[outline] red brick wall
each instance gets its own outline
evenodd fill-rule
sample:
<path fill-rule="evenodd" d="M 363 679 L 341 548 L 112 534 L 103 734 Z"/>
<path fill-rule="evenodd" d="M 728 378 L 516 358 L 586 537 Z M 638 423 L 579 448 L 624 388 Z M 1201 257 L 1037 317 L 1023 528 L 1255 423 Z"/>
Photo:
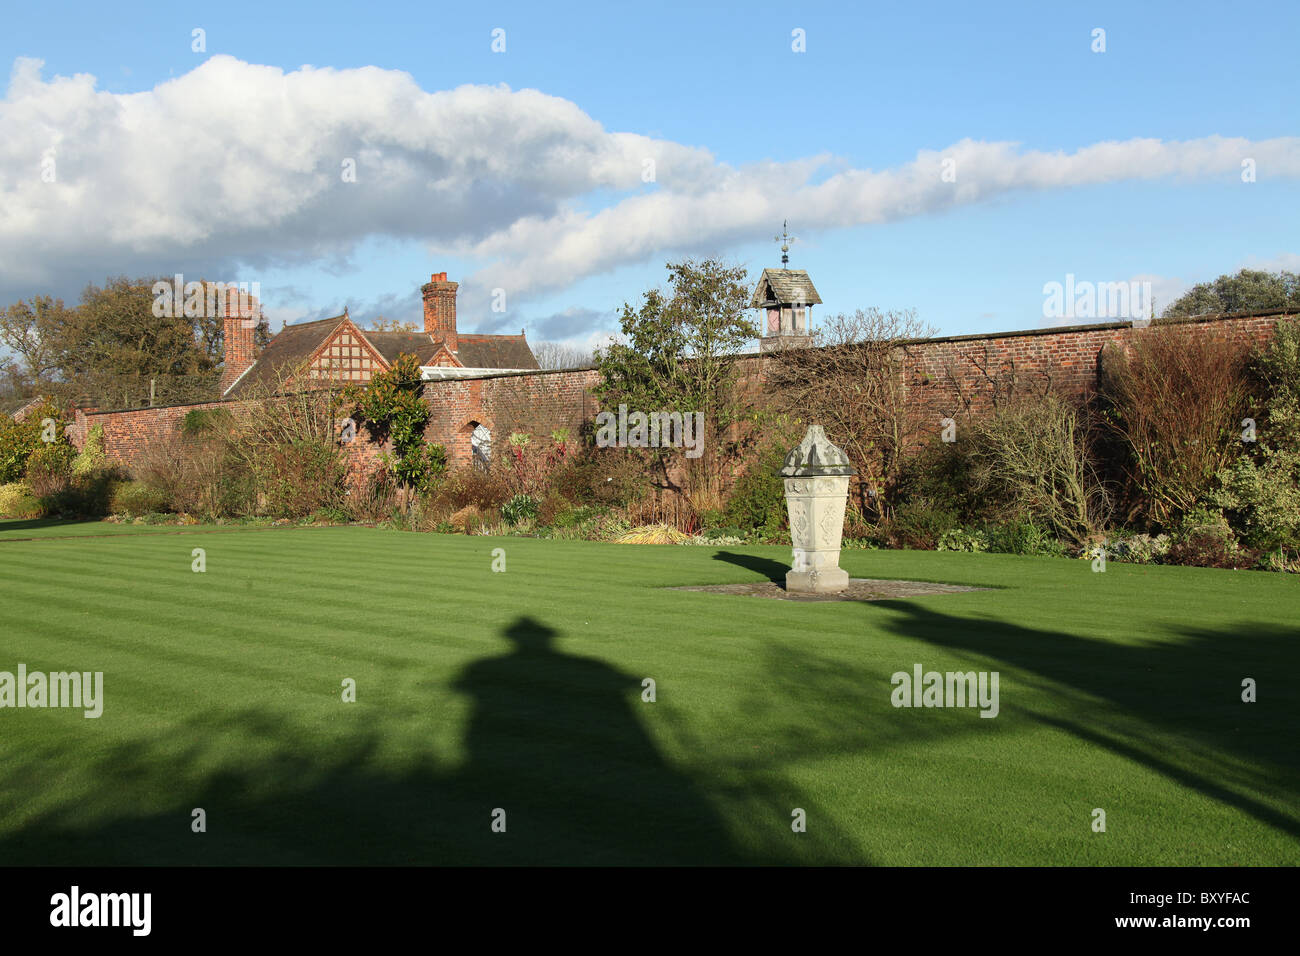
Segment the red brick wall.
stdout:
<path fill-rule="evenodd" d="M 210 402 L 199 404 L 102 412 L 77 410 L 75 422 L 68 428 L 69 439 L 78 449 L 83 446 L 89 428 L 102 425 L 106 458 L 131 470 L 151 444 L 165 441 L 177 433 L 188 411 L 219 407 L 238 407 L 238 402 Z M 348 444 L 346 451 L 351 481 L 359 484 L 378 467 L 380 455 L 389 447 L 372 442 L 366 429 L 358 427 L 354 441 Z"/>
<path fill-rule="evenodd" d="M 1011 376 L 1039 387 L 1049 384 L 1067 394 L 1082 396 L 1094 387 L 1100 350 L 1110 342 L 1122 343 L 1147 331 L 1126 325 L 1107 324 L 981 336 L 962 336 L 916 342 L 907 371 L 910 396 L 920 414 L 956 418 L 981 415 L 991 409 L 995 381 L 1007 382 Z M 426 429 L 427 439 L 445 446 L 452 466 L 466 465 L 471 459 L 470 436 L 475 422 L 490 428 L 495 449 L 502 449 L 512 431 L 546 435 L 563 426 L 573 434 L 600 409 L 593 390 L 600 376 L 591 370 L 502 373 L 484 378 L 426 382 L 425 395 L 433 414 Z M 79 448 L 88 425 L 103 424 L 106 452 L 111 459 L 129 466 L 147 445 L 176 429 L 188 410 L 221 404 L 207 404 L 81 414 L 70 434 Z M 1266 343 L 1281 314 L 1259 315 L 1189 321 L 1185 325 L 1196 334 L 1221 336 L 1245 348 Z M 361 430 L 348 451 L 356 476 L 374 470 L 380 451 Z M 749 365 L 749 375 L 761 375 L 761 366 Z M 762 362 L 756 355 L 746 362 Z"/>
<path fill-rule="evenodd" d="M 938 417 L 977 417 L 991 411 L 995 389 L 1009 387 L 1013 382 L 1042 390 L 1049 387 L 1065 395 L 1081 399 L 1095 388 L 1101 352 L 1110 343 L 1121 345 L 1150 332 L 1151 328 L 1135 328 L 1126 323 L 1039 330 L 993 336 L 963 336 L 923 341 L 912 348 L 906 371 L 910 399 Z M 1208 335 L 1229 340 L 1244 350 L 1267 343 L 1281 314 L 1221 319 L 1192 320 L 1178 324 L 1194 335 Z"/>
<path fill-rule="evenodd" d="M 102 426 L 105 452 L 108 459 L 129 469 L 149 445 L 163 440 L 176 432 L 185 416 L 191 410 L 219 407 L 221 401 L 198 404 L 101 412 L 93 411 L 88 413 L 78 410 L 75 423 L 76 435 L 69 428 L 70 440 L 79 448 L 83 446 L 89 427 Z"/>
<path fill-rule="evenodd" d="M 505 374 L 488 378 L 437 381 L 426 383 L 425 398 L 431 409 L 431 418 L 425 432 L 427 440 L 443 445 L 452 466 L 467 465 L 471 459 L 470 437 L 475 423 L 484 425 L 491 430 L 494 452 L 504 448 L 511 432 L 548 436 L 554 429 L 567 428 L 575 439 L 583 422 L 593 417 L 597 409 L 593 389 L 600 376 L 595 370 L 575 370 Z"/>

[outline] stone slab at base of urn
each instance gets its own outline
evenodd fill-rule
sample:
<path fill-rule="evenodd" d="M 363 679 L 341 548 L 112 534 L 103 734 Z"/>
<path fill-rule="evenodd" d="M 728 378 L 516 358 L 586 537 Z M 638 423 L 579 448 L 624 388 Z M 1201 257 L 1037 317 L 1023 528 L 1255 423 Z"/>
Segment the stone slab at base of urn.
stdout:
<path fill-rule="evenodd" d="M 850 478 L 854 473 L 845 453 L 830 442 L 820 425 L 811 425 L 800 445 L 789 451 L 782 469 L 793 550 L 793 566 L 786 576 L 786 591 L 830 593 L 842 590 L 849 585 L 849 576 L 838 564 L 842 540 L 842 532 Z"/>

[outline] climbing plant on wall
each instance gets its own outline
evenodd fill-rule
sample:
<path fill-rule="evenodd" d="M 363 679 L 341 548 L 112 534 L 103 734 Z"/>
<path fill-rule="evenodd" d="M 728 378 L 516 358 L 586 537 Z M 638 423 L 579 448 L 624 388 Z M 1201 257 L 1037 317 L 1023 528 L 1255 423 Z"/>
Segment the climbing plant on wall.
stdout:
<path fill-rule="evenodd" d="M 375 441 L 392 441 L 392 454 L 385 457 L 385 463 L 400 487 L 428 491 L 447 468 L 444 447 L 424 441 L 424 430 L 431 413 L 423 398 L 424 385 L 418 361 L 413 355 L 403 353 L 389 370 L 374 375 L 369 383 L 349 386 L 344 395 L 353 407 L 352 416 L 363 421 Z"/>

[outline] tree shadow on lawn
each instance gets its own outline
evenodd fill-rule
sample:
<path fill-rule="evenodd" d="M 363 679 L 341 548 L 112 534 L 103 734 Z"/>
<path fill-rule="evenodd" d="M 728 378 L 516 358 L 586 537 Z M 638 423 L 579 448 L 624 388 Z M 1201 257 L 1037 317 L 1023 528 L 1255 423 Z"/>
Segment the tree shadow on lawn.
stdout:
<path fill-rule="evenodd" d="M 907 601 L 881 601 L 874 608 L 895 612 L 879 625 L 905 637 L 1000 660 L 1053 683 L 1046 692 L 1071 695 L 1062 709 L 1090 714 L 1086 724 L 1059 714 L 1041 714 L 1022 709 L 1030 718 L 1068 732 L 1295 837 L 1300 837 L 1300 821 L 1292 811 L 1300 802 L 1300 750 L 1295 743 L 1295 715 L 1300 709 L 1300 697 L 1291 678 L 1300 668 L 1300 632 L 1274 624 L 1243 623 L 1231 629 L 1181 628 L 1177 638 L 1125 645 L 1095 641 L 1064 632 L 1027 628 L 997 620 L 958 617 Z M 1016 710 L 1014 684 L 1003 678 L 1001 693 L 1005 720 Z M 1258 703 L 1243 703 L 1241 681 L 1250 676 L 1260 683 Z M 1107 702 L 1099 714 L 1096 700 Z"/>
<path fill-rule="evenodd" d="M 394 763 L 395 739 L 431 740 L 440 717 L 436 692 L 413 726 L 354 732 L 330 719 L 308 726 L 263 709 L 197 715 L 164 734 L 98 750 L 65 736 L 59 747 L 19 755 L 5 767 L 0 819 L 30 813 L 54 781 L 76 777 L 91 784 L 45 807 L 25 825 L 0 839 L 0 862 L 11 865 L 466 864 L 729 864 L 797 861 L 781 840 L 746 839 L 719 807 L 727 804 L 663 758 L 643 726 L 640 701 L 641 681 L 601 661 L 562 653 L 554 646 L 555 630 L 522 617 L 504 630 L 512 649 L 468 665 L 452 683 L 472 703 L 462 766 L 449 767 L 424 746 Z M 378 710 L 370 725 L 383 718 L 382 688 L 362 688 L 359 694 Z M 771 809 L 774 832 L 790 837 L 788 801 L 782 815 Z M 191 810 L 206 811 L 207 832 L 191 832 Z M 490 829 L 496 808 L 505 809 L 506 833 Z M 141 812 L 131 802 L 149 799 L 154 810 Z M 760 787 L 750 799 L 766 799 Z"/>
<path fill-rule="evenodd" d="M 807 830 L 793 840 L 784 839 L 782 849 L 797 854 L 801 863 L 815 865 L 875 865 L 868 848 L 880 835 L 881 815 L 892 812 L 864 793 L 863 776 L 877 776 L 892 751 L 905 752 L 910 756 L 934 742 L 983 736 L 986 722 L 965 711 L 936 712 L 933 720 L 918 721 L 911 712 L 891 707 L 889 676 L 878 663 L 846 660 L 845 655 L 822 652 L 811 633 L 792 641 L 772 640 L 765 634 L 754 641 L 751 652 L 763 661 L 754 681 L 738 689 L 739 703 L 707 724 L 710 737 L 727 745 L 714 747 L 696 729 L 665 711 L 687 753 L 710 753 L 707 775 L 713 782 L 710 791 L 726 794 L 730 814 L 754 820 L 784 820 L 787 837 L 793 807 L 806 810 Z M 896 794 L 904 806 L 921 793 L 909 784 Z M 929 841 L 931 833 L 919 830 L 918 839 Z"/>
<path fill-rule="evenodd" d="M 8 532 L 29 531 L 68 525 L 89 524 L 98 524 L 102 523 L 100 519 L 96 518 L 74 519 L 54 518 L 36 518 L 34 519 L 0 519 L 0 541 Z"/>

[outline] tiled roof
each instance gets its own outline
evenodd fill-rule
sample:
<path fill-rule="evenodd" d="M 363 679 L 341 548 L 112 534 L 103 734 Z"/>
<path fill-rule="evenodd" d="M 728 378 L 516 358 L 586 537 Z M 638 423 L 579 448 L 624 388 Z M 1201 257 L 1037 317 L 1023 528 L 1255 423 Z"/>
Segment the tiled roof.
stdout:
<path fill-rule="evenodd" d="M 327 319 L 287 326 L 274 336 L 249 369 L 231 388 L 226 394 L 226 398 L 236 398 L 272 386 L 276 383 L 276 368 L 291 368 L 306 361 L 345 319 L 344 314 Z"/>
<path fill-rule="evenodd" d="M 274 385 L 277 378 L 276 367 L 291 368 L 306 361 L 347 319 L 346 314 L 313 322 L 287 326 L 274 336 L 255 362 L 224 397 L 239 398 Z M 458 337 L 457 361 L 466 368 L 513 369 L 538 369 L 539 365 L 523 335 L 488 335 L 462 334 Z M 390 366 L 403 353 L 414 354 L 421 364 L 428 364 L 443 344 L 424 332 L 383 332 L 360 329 L 361 333 Z"/>
<path fill-rule="evenodd" d="M 776 304 L 797 304 L 810 305 L 823 303 L 805 270 L 771 269 L 764 269 L 751 300 L 751 306 L 756 308 Z"/>
<path fill-rule="evenodd" d="M 437 350 L 437 345 L 426 332 L 374 331 L 362 329 L 362 334 L 381 354 L 386 362 L 391 366 L 401 353 L 414 354 L 422 365 L 426 363 Z"/>
<path fill-rule="evenodd" d="M 458 339 L 458 350 L 456 356 L 460 364 L 468 368 L 518 369 L 536 369 L 541 368 L 523 335 L 491 335 L 459 334 Z"/>

